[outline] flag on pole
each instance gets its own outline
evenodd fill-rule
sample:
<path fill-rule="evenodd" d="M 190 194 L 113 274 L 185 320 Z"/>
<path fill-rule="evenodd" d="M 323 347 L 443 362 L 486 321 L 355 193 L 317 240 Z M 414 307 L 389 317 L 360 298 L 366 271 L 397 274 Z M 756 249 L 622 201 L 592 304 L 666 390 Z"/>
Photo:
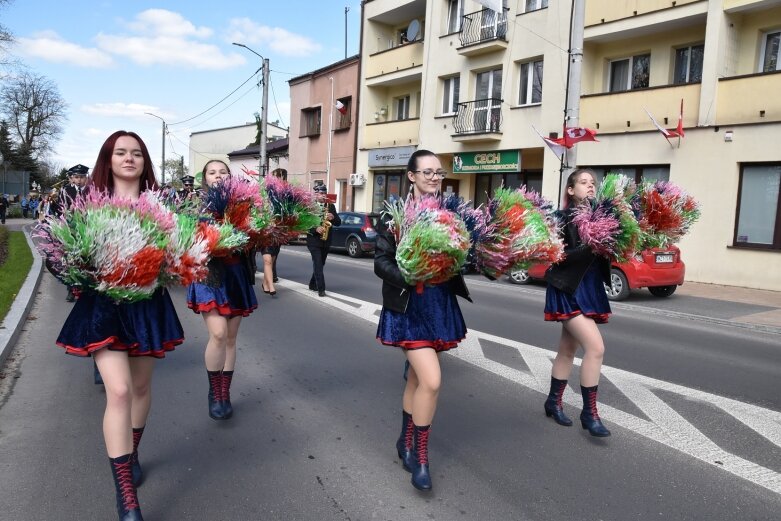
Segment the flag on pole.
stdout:
<path fill-rule="evenodd" d="M 341 101 L 337 100 L 335 104 L 335 108 L 339 111 L 340 114 L 345 115 L 347 112 L 347 108 Z"/>
<path fill-rule="evenodd" d="M 596 138 L 596 132 L 595 130 L 583 127 L 565 127 L 564 132 L 563 143 L 567 148 L 571 148 L 574 144 L 583 141 L 598 141 Z"/>
<path fill-rule="evenodd" d="M 480 4 L 487 8 L 492 10 L 498 13 L 502 13 L 502 0 L 475 0 Z"/>
<path fill-rule="evenodd" d="M 683 116 L 683 100 L 682 98 L 678 121 L 676 129 L 665 129 L 662 125 L 658 123 L 648 110 L 644 108 L 645 111 L 651 120 L 653 125 L 659 130 L 671 146 L 670 138 L 678 138 L 678 146 L 680 146 L 680 139 L 684 137 L 683 122 L 682 124 Z"/>
<path fill-rule="evenodd" d="M 533 125 L 532 127 L 533 129 L 540 137 L 550 149 L 557 157 L 561 159 L 566 153 L 567 148 L 562 142 L 562 138 L 554 139 L 547 138 L 540 133 Z"/>

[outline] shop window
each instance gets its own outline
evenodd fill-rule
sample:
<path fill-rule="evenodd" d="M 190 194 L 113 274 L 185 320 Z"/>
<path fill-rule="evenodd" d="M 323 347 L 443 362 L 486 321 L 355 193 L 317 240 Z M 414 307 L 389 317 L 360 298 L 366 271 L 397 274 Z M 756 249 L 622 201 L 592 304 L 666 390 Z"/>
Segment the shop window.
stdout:
<path fill-rule="evenodd" d="M 781 250 L 781 224 L 779 220 L 781 213 L 781 198 L 779 188 L 781 181 L 781 163 L 774 164 L 746 164 L 741 166 L 738 196 L 738 203 L 735 233 L 733 245 L 737 247 L 751 247 Z"/>
<path fill-rule="evenodd" d="M 320 106 L 315 108 L 301 109 L 301 132 L 300 137 L 306 137 L 317 136 L 320 134 L 321 122 L 321 110 Z"/>
<path fill-rule="evenodd" d="M 760 57 L 759 72 L 771 72 L 781 70 L 781 60 L 779 59 L 781 51 L 781 31 L 765 34 L 762 40 L 762 47 Z"/>
<path fill-rule="evenodd" d="M 492 196 L 496 189 L 500 187 L 506 187 L 512 189 L 516 189 L 525 185 L 528 190 L 533 190 L 539 193 L 542 191 L 542 171 L 531 170 L 527 171 L 508 173 L 478 174 L 476 180 L 475 207 L 487 203 L 489 197 Z"/>
<path fill-rule="evenodd" d="M 521 64 L 520 71 L 519 105 L 528 105 L 541 103 L 542 99 L 543 65 L 543 60 L 538 60 Z"/>
<path fill-rule="evenodd" d="M 699 83 L 702 79 L 702 71 L 704 51 L 704 44 L 675 49 L 675 64 L 673 84 Z"/>
<path fill-rule="evenodd" d="M 375 172 L 374 176 L 372 206 L 372 212 L 381 213 L 385 209 L 384 202 L 387 200 L 392 201 L 404 197 L 407 193 L 409 189 L 409 183 L 404 172 L 400 170 L 389 172 Z"/>
<path fill-rule="evenodd" d="M 458 76 L 443 79 L 443 94 L 442 115 L 448 115 L 455 114 L 458 108 L 460 85 L 460 77 Z"/>
<path fill-rule="evenodd" d="M 650 54 L 644 54 L 622 59 L 612 60 L 610 64 L 609 92 L 616 92 L 649 87 L 650 67 Z"/>

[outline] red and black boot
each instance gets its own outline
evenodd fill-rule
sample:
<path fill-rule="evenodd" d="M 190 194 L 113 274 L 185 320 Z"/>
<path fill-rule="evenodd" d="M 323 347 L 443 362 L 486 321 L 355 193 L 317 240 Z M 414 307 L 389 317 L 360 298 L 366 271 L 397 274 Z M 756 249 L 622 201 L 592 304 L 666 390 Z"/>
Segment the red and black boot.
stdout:
<path fill-rule="evenodd" d="M 143 521 L 138 500 L 135 486 L 133 484 L 131 454 L 127 454 L 116 458 L 109 458 L 116 490 L 117 510 L 119 521 Z"/>
<path fill-rule="evenodd" d="M 416 489 L 425 491 L 433 489 L 429 470 L 428 449 L 428 443 L 431 425 L 423 426 L 414 425 L 414 433 L 413 446 L 414 458 L 411 482 Z"/>
<path fill-rule="evenodd" d="M 573 422 L 570 418 L 566 416 L 563 410 L 562 400 L 567 384 L 567 380 L 561 380 L 551 377 L 551 382 L 549 394 L 544 406 L 545 412 L 547 417 L 553 417 L 554 421 L 560 425 L 567 426 L 572 426 Z"/>
<path fill-rule="evenodd" d="M 402 461 L 403 467 L 407 472 L 412 472 L 414 461 L 413 447 L 414 427 L 411 414 L 410 414 L 403 410 L 403 421 L 401 433 L 396 443 L 396 445 L 398 456 Z"/>
<path fill-rule="evenodd" d="M 230 388 L 234 371 L 222 371 L 222 406 L 224 419 L 228 419 L 233 415 L 233 410 L 230 398 Z"/>
<path fill-rule="evenodd" d="M 602 423 L 597 410 L 597 394 L 598 386 L 588 387 L 581 386 L 581 390 L 584 404 L 580 418 L 583 429 L 587 429 L 592 436 L 599 437 L 606 437 L 612 434 Z"/>
<path fill-rule="evenodd" d="M 133 438 L 133 451 L 131 455 L 132 469 L 133 486 L 139 487 L 143 481 L 143 473 L 138 456 L 138 447 L 145 428 L 146 427 L 132 428 Z"/>
<path fill-rule="evenodd" d="M 223 390 L 221 371 L 207 371 L 209 382 L 208 404 L 210 417 L 215 420 L 221 420 L 225 419 L 222 398 Z"/>

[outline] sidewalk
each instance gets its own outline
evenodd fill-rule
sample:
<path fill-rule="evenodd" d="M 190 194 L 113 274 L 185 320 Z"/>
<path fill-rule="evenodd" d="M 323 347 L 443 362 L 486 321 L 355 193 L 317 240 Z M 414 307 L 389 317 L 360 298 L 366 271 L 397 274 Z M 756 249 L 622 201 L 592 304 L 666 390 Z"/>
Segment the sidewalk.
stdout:
<path fill-rule="evenodd" d="M 767 311 L 738 316 L 733 318 L 734 321 L 781 328 L 781 292 L 746 288 L 734 286 L 730 286 L 692 282 L 686 282 L 677 289 L 677 294 L 735 303 L 769 307 L 774 309 Z"/>

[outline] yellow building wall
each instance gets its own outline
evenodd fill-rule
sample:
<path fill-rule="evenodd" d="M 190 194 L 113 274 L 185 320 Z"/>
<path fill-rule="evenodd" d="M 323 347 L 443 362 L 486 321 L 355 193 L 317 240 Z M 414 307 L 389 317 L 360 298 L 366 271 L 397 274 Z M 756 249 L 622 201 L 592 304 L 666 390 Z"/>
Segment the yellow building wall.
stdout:
<path fill-rule="evenodd" d="M 673 2 L 670 0 L 587 0 L 586 7 L 585 26 L 595 25 L 631 17 L 665 9 L 673 8 Z M 708 0 L 678 0 L 674 3 L 677 6 L 699 2 Z"/>
<path fill-rule="evenodd" d="M 775 8 L 730 16 L 735 19 L 739 32 L 737 36 L 737 66 L 736 75 L 749 74 L 759 72 L 759 63 L 763 33 L 770 30 L 777 30 L 781 28 L 781 5 Z"/>
<path fill-rule="evenodd" d="M 421 41 L 397 47 L 395 49 L 369 56 L 366 69 L 364 74 L 366 78 L 371 78 L 397 71 L 408 69 L 422 64 L 423 60 L 423 42 Z"/>
<path fill-rule="evenodd" d="M 753 123 L 762 123 L 770 121 L 781 121 L 781 95 L 781 72 L 733 79 L 724 79 L 719 81 L 717 101 L 717 124 L 722 125 L 752 122 Z"/>

